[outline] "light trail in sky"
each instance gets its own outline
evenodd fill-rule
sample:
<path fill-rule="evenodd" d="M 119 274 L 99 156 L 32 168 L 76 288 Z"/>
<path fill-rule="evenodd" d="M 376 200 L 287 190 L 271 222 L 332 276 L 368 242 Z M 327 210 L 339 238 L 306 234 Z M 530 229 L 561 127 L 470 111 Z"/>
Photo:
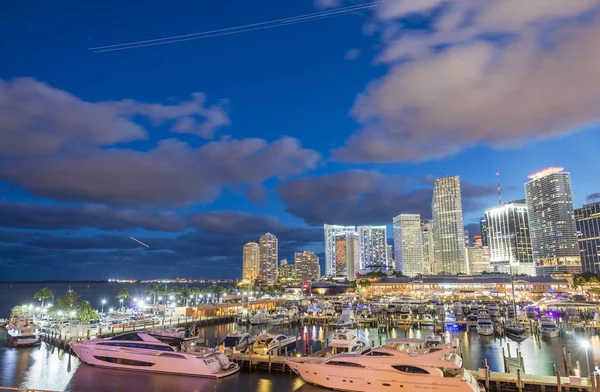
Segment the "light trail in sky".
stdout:
<path fill-rule="evenodd" d="M 139 240 L 135 238 L 130 236 L 130 240 L 131 239 L 148 248 L 149 248 L 149 246 L 141 241 L 139 241 Z"/>
<path fill-rule="evenodd" d="M 301 15 L 293 17 L 284 18 L 263 22 L 244 25 L 208 31 L 175 36 L 110 45 L 87 48 L 88 50 L 97 53 L 134 49 L 151 46 L 171 44 L 193 40 L 210 38 L 227 35 L 239 34 L 247 32 L 293 25 L 346 14 L 362 10 L 377 7 L 379 0 L 357 5 L 343 7 Z"/>

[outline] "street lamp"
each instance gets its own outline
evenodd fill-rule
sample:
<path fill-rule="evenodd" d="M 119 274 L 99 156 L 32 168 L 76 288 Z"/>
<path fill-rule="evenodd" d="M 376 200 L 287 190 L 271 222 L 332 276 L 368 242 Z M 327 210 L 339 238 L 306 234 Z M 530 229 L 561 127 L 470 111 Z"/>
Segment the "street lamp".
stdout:
<path fill-rule="evenodd" d="M 586 340 L 585 340 L 581 342 L 581 346 L 585 349 L 587 367 L 588 377 L 590 377 L 591 380 L 592 378 L 590 364 L 588 350 L 590 347 L 590 343 Z"/>
<path fill-rule="evenodd" d="M 103 313 L 103 308 L 106 303 L 106 299 L 102 299 L 101 302 L 101 313 Z"/>
<path fill-rule="evenodd" d="M 108 312 L 109 310 L 109 313 L 111 313 L 115 310 L 112 308 L 113 307 L 109 308 Z"/>
<path fill-rule="evenodd" d="M 122 297 L 120 300 L 120 306 L 121 310 L 123 307 L 123 303 L 124 299 Z"/>

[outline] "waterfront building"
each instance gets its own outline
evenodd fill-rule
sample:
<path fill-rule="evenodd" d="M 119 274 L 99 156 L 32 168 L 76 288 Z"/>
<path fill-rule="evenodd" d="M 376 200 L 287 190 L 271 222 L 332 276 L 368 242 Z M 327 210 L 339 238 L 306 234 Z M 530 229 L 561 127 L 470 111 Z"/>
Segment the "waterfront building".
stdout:
<path fill-rule="evenodd" d="M 242 272 L 243 274 L 242 279 L 247 282 L 252 282 L 259 278 L 259 264 L 260 260 L 259 255 L 259 244 L 255 242 L 250 242 L 245 244 L 243 248 L 243 263 Z"/>
<path fill-rule="evenodd" d="M 277 283 L 278 263 L 278 240 L 276 236 L 270 233 L 267 233 L 259 238 L 259 269 L 260 267 L 259 276 L 260 281 L 266 284 L 271 285 Z"/>
<path fill-rule="evenodd" d="M 278 274 L 278 278 L 279 282 L 288 284 L 296 281 L 296 268 L 295 264 L 288 263 L 287 259 L 282 259 L 279 266 Z"/>
<path fill-rule="evenodd" d="M 360 253 L 360 269 L 370 271 L 389 268 L 388 263 L 386 226 L 358 226 L 359 245 Z"/>
<path fill-rule="evenodd" d="M 419 214 L 402 214 L 393 218 L 394 236 L 394 243 L 396 251 L 395 260 L 396 258 L 396 270 L 408 276 L 415 276 L 424 273 L 423 266 L 423 247 L 421 235 L 421 220 Z"/>
<path fill-rule="evenodd" d="M 423 248 L 423 274 L 434 274 L 434 249 L 433 230 L 432 226 L 433 222 L 430 220 L 425 220 L 421 222 L 420 230 L 421 228 L 421 240 Z"/>
<path fill-rule="evenodd" d="M 303 252 L 295 252 L 294 257 L 296 269 L 296 276 L 299 281 L 303 283 L 318 280 L 320 276 L 320 271 L 319 258 L 315 253 L 311 251 L 306 250 Z"/>
<path fill-rule="evenodd" d="M 468 267 L 468 274 L 475 275 L 492 272 L 493 270 L 490 264 L 490 253 L 488 247 L 480 246 L 470 246 L 466 248 L 466 255 Z"/>
<path fill-rule="evenodd" d="M 480 220 L 480 230 L 481 234 L 482 246 L 489 246 L 488 241 L 488 225 L 487 220 L 484 215 Z"/>
<path fill-rule="evenodd" d="M 487 225 L 487 233 L 490 255 L 490 263 L 496 272 L 526 274 L 531 275 L 535 275 L 535 266 L 533 260 L 533 256 L 530 233 L 529 229 L 528 208 L 525 200 L 518 200 L 499 205 L 488 209 L 485 214 Z"/>
<path fill-rule="evenodd" d="M 355 232 L 356 230 L 355 226 L 345 226 L 324 224 L 324 228 L 325 250 L 325 275 L 330 276 L 336 276 L 337 271 L 336 258 L 335 239 L 337 235 L 350 232 Z"/>
<path fill-rule="evenodd" d="M 426 275 L 418 277 L 403 277 L 395 278 L 387 277 L 382 279 L 370 281 L 370 285 L 365 287 L 367 296 L 376 297 L 394 295 L 403 295 L 417 297 L 424 294 L 428 297 L 436 296 L 443 299 L 447 298 L 464 299 L 511 298 L 511 279 L 509 274 L 485 274 L 481 275 Z M 531 276 L 518 276 L 513 279 L 517 299 L 522 300 L 540 298 L 545 294 L 569 293 L 570 285 L 568 280 L 564 278 L 541 277 Z"/>
<path fill-rule="evenodd" d="M 435 273 L 452 274 L 465 273 L 467 268 L 464 245 L 464 230 L 460 181 L 459 176 L 449 176 L 436 179 L 433 193 L 432 206 L 432 213 L 435 224 L 433 226 L 435 265 Z"/>
<path fill-rule="evenodd" d="M 600 274 L 600 202 L 594 202 L 583 206 L 583 207 L 575 210 L 575 215 L 581 263 L 583 271 L 598 274 Z"/>
<path fill-rule="evenodd" d="M 536 266 L 536 275 L 547 275 L 555 273 L 581 273 L 581 265 L 572 197 L 570 173 L 564 172 L 562 168 L 555 168 L 551 167 L 530 175 L 530 181 L 524 184 L 528 211 L 530 233 L 533 252 L 533 259 Z"/>

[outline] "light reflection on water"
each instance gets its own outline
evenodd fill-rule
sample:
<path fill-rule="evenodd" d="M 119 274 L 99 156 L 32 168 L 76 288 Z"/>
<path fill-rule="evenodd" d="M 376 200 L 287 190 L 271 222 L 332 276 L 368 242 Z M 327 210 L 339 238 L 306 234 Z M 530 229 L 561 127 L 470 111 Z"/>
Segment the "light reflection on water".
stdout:
<path fill-rule="evenodd" d="M 271 392 L 287 390 L 302 392 L 322 391 L 322 389 L 303 382 L 300 378 L 289 374 L 243 371 L 236 375 L 219 380 L 191 377 L 123 371 L 97 368 L 81 364 L 76 356 L 71 356 L 44 343 L 39 347 L 15 349 L 5 347 L 5 331 L 0 329 L 0 385 L 51 390 L 82 391 L 120 391 L 141 390 L 154 392 L 171 391 L 221 391 L 244 390 L 260 392 Z M 555 338 L 534 340 L 530 338 L 518 344 L 511 340 L 480 336 L 475 332 L 456 330 L 449 335 L 460 338 L 465 367 L 475 369 L 480 366 L 483 358 L 487 358 L 490 368 L 494 371 L 503 371 L 502 346 L 506 349 L 508 341 L 513 357 L 518 347 L 523 354 L 526 372 L 532 374 L 551 375 L 553 362 L 563 374 L 562 345 L 573 354 L 573 365 L 578 359 L 582 370 L 586 375 L 585 352 L 580 343 L 583 338 L 591 342 L 590 365 L 600 364 L 600 337 Z M 291 328 L 272 328 L 273 332 L 301 335 L 304 330 L 309 333 L 314 352 L 320 348 L 320 343 L 314 340 L 331 340 L 331 329 L 310 326 Z M 202 333 L 214 342 L 215 337 L 221 339 L 237 326 L 231 325 L 202 328 Z M 396 329 L 390 331 L 389 337 L 426 337 L 432 330 L 412 330 Z M 357 330 L 357 335 L 369 343 L 379 344 L 380 333 L 375 328 L 367 330 Z M 260 333 L 263 327 L 250 328 L 250 334 Z M 302 352 L 309 350 L 301 341 L 299 347 Z M 385 334 L 380 337 L 385 342 Z"/>

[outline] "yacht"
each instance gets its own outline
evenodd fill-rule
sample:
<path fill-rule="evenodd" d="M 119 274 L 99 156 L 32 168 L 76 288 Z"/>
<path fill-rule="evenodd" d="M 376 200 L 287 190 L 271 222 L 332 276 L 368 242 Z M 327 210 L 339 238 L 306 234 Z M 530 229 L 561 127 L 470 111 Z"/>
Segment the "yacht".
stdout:
<path fill-rule="evenodd" d="M 34 324 L 33 319 L 24 317 L 16 319 L 6 325 L 7 331 L 7 347 L 18 347 L 31 346 L 40 344 L 40 327 L 36 324 Z"/>
<path fill-rule="evenodd" d="M 494 330 L 492 322 L 490 317 L 489 314 L 485 313 L 480 313 L 477 317 L 477 331 L 479 335 L 486 336 L 490 336 L 494 334 Z"/>
<path fill-rule="evenodd" d="M 248 347 L 252 342 L 252 338 L 250 334 L 245 332 L 239 331 L 234 331 L 227 334 L 223 342 L 219 348 L 224 351 L 227 350 L 237 353 L 245 352 Z"/>
<path fill-rule="evenodd" d="M 323 308 L 322 315 L 328 317 L 334 317 L 336 314 L 335 308 L 330 304 L 328 302 Z"/>
<path fill-rule="evenodd" d="M 537 308 L 532 306 L 530 306 L 526 308 L 526 313 L 527 317 L 532 319 L 536 319 L 538 314 L 537 312 Z"/>
<path fill-rule="evenodd" d="M 191 348 L 185 344 L 181 346 L 179 350 L 165 343 L 146 333 L 130 332 L 106 339 L 98 339 L 68 343 L 80 359 L 87 364 L 102 367 L 126 370 L 219 378 L 228 376 L 241 370 L 238 365 L 229 361 L 227 357 L 220 351 L 205 347 L 197 347 Z"/>
<path fill-rule="evenodd" d="M 409 305 L 402 305 L 399 312 L 401 318 L 406 319 L 410 318 L 411 314 L 411 309 Z"/>
<path fill-rule="evenodd" d="M 558 334 L 560 330 L 556 324 L 552 316 L 542 316 L 540 323 L 540 333 L 544 336 L 548 338 L 554 338 L 558 337 Z"/>
<path fill-rule="evenodd" d="M 496 304 L 490 304 L 487 308 L 488 314 L 492 317 L 497 317 L 500 315 L 500 311 L 498 305 Z"/>
<path fill-rule="evenodd" d="M 443 343 L 441 335 L 437 335 L 434 334 L 427 336 L 424 343 L 426 347 L 432 348 L 440 346 L 442 346 Z"/>
<path fill-rule="evenodd" d="M 285 363 L 299 376 L 305 381 L 323 387 L 338 390 L 358 392 L 370 391 L 374 392 L 394 390 L 416 390 L 468 392 L 480 392 L 481 389 L 473 376 L 462 367 L 462 359 L 456 353 L 443 351 L 426 351 L 419 355 L 410 354 L 387 346 L 370 349 L 366 349 L 361 352 L 348 354 L 340 354 L 325 358 L 306 357 L 302 358 L 288 358 Z"/>
<path fill-rule="evenodd" d="M 294 350 L 298 338 L 294 336 L 288 336 L 281 334 L 271 334 L 264 331 L 256 337 L 252 346 L 253 354 L 262 355 L 266 355 L 270 354 L 275 355 L 283 355 L 286 347 L 290 351 Z"/>
<path fill-rule="evenodd" d="M 271 319 L 267 312 L 263 311 L 259 311 L 250 317 L 249 321 L 251 325 L 254 325 L 267 324 Z"/>
<path fill-rule="evenodd" d="M 460 317 L 463 316 L 463 308 L 461 304 L 460 303 L 456 303 L 453 309 L 456 316 L 456 317 Z"/>
<path fill-rule="evenodd" d="M 515 340 L 523 340 L 527 338 L 526 329 L 523 324 L 513 319 L 508 321 L 505 326 L 505 332 L 507 336 L 512 338 Z"/>
<path fill-rule="evenodd" d="M 455 315 L 449 313 L 449 314 L 446 315 L 445 320 L 446 323 L 449 324 L 455 323 L 457 320 Z"/>
<path fill-rule="evenodd" d="M 467 315 L 466 319 L 468 327 L 469 328 L 477 328 L 478 317 L 476 314 L 472 313 L 471 313 Z"/>
<path fill-rule="evenodd" d="M 433 317 L 429 314 L 424 314 L 422 317 L 420 324 L 424 327 L 429 327 L 434 325 L 434 321 Z"/>
<path fill-rule="evenodd" d="M 317 306 L 313 305 L 311 305 L 307 307 L 306 311 L 308 316 L 317 316 L 320 312 L 321 314 L 321 309 Z"/>
<path fill-rule="evenodd" d="M 387 307 L 387 313 L 390 314 L 395 314 L 396 312 L 396 306 L 393 304 L 389 304 Z"/>
<path fill-rule="evenodd" d="M 339 319 L 335 322 L 335 327 L 340 328 L 354 327 L 356 324 L 355 316 L 352 310 L 353 309 L 344 309 Z"/>
<path fill-rule="evenodd" d="M 358 338 L 353 331 L 345 329 L 338 331 L 334 332 L 332 336 L 332 340 L 329 345 L 330 351 L 333 355 L 344 353 L 351 353 L 355 352 L 360 351 L 366 346 L 366 343 Z"/>
<path fill-rule="evenodd" d="M 157 339 L 164 343 L 168 344 L 175 347 L 179 347 L 181 344 L 186 343 L 192 346 L 198 345 L 202 345 L 205 343 L 205 339 L 198 336 L 194 336 L 192 332 L 188 329 L 181 329 L 173 330 L 169 329 L 161 330 L 157 329 L 148 331 L 147 333 Z"/>

